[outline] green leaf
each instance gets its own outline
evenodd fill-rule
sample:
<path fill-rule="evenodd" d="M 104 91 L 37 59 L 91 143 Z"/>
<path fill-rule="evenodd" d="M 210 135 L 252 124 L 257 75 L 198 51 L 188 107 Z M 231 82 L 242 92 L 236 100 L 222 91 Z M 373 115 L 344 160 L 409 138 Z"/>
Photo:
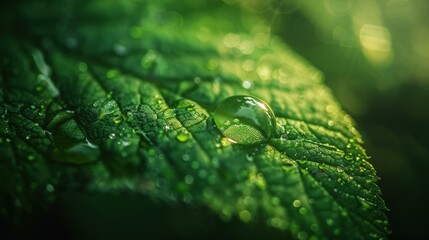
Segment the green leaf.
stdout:
<path fill-rule="evenodd" d="M 148 3 L 132 1 L 67 1 L 29 2 L 4 8 L 5 33 L 1 35 L 0 116 L 0 157 L 1 215 L 10 216 L 21 210 L 31 211 L 32 206 L 51 202 L 66 189 L 102 192 L 131 191 L 173 204 L 183 202 L 192 206 L 207 206 L 224 219 L 238 218 L 245 222 L 258 222 L 290 232 L 299 239 L 356 239 L 385 238 L 388 231 L 384 204 L 376 183 L 377 177 L 362 146 L 362 141 L 350 117 L 344 113 L 322 81 L 322 74 L 296 55 L 277 38 L 269 35 L 269 26 L 229 5 L 216 3 L 205 6 L 197 1 Z M 223 137 L 213 122 L 213 112 L 221 101 L 229 96 L 245 94 L 257 97 L 268 103 L 277 117 L 275 135 L 262 144 L 246 146 L 233 144 Z"/>

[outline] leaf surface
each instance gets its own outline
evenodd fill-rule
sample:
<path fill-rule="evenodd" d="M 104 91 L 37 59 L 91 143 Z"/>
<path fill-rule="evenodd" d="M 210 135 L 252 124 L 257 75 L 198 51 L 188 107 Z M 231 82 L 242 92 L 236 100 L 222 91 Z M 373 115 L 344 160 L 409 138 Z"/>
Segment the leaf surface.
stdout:
<path fill-rule="evenodd" d="M 53 201 L 58 193 L 65 189 L 79 189 L 104 192 L 131 191 L 174 204 L 178 202 L 210 208 L 225 220 L 237 217 L 246 222 L 255 221 L 288 231 L 300 239 L 313 238 L 365 239 L 386 237 L 387 222 L 384 212 L 385 206 L 375 181 L 377 177 L 362 146 L 362 141 L 350 117 L 344 113 L 323 83 L 321 74 L 269 33 L 269 26 L 231 6 L 214 3 L 202 11 L 197 2 L 187 1 L 179 6 L 169 2 L 149 3 L 129 1 L 93 1 L 57 1 L 16 5 L 17 16 L 9 16 L 10 22 L 1 38 L 0 113 L 1 117 L 0 170 L 3 206 L 1 210 L 4 215 L 12 214 L 9 207 L 29 210 L 34 202 Z M 277 127 L 274 135 L 268 142 L 250 146 L 233 144 L 223 138 L 213 121 L 214 110 L 221 101 L 230 96 L 243 94 L 258 97 L 270 105 L 276 116 Z"/>

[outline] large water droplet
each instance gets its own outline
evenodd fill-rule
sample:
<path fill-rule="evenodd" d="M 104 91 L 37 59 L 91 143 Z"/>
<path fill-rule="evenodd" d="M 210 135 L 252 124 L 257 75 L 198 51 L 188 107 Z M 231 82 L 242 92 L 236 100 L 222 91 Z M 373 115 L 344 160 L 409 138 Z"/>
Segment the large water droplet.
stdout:
<path fill-rule="evenodd" d="M 273 112 L 269 106 L 263 101 L 257 98 L 249 96 L 234 96 L 223 100 L 217 108 L 214 115 L 215 124 L 220 130 L 224 136 L 228 138 L 231 142 L 241 144 L 255 144 L 263 142 L 269 139 L 275 130 L 275 117 Z"/>

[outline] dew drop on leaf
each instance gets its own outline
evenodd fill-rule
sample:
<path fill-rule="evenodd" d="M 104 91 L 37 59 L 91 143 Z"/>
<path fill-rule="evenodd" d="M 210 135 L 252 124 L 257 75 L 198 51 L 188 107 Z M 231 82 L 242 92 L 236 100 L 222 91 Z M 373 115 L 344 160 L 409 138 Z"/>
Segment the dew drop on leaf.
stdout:
<path fill-rule="evenodd" d="M 113 122 L 116 124 L 118 124 L 122 122 L 122 116 L 114 116 L 113 118 Z"/>
<path fill-rule="evenodd" d="M 185 133 L 181 132 L 178 134 L 177 133 L 176 139 L 180 142 L 186 142 L 189 138 Z"/>
<path fill-rule="evenodd" d="M 224 136 L 231 142 L 241 144 L 257 144 L 266 141 L 271 137 L 275 130 L 275 117 L 273 112 L 269 106 L 263 101 L 255 97 L 238 95 L 230 97 L 222 101 L 217 108 L 214 114 L 214 120 L 216 125 Z"/>
<path fill-rule="evenodd" d="M 299 200 L 294 200 L 293 202 L 293 206 L 297 208 L 301 206 L 301 201 Z"/>

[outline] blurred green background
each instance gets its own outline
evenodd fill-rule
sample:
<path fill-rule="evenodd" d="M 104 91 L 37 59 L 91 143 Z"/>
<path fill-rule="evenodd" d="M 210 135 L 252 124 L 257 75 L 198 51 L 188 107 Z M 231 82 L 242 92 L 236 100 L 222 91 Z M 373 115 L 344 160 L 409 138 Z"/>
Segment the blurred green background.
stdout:
<path fill-rule="evenodd" d="M 390 0 L 386 1 L 362 0 L 358 1 L 348 0 L 324 0 L 318 1 L 272 1 L 269 5 L 265 5 L 265 13 L 260 12 L 261 6 L 256 0 L 254 7 L 247 7 L 248 11 L 264 15 L 272 24 L 272 32 L 282 37 L 289 46 L 324 73 L 326 82 L 347 112 L 351 114 L 366 142 L 365 146 L 380 179 L 379 184 L 388 208 L 388 214 L 392 231 L 391 239 L 427 239 L 429 223 L 428 217 L 429 209 L 427 202 L 429 177 L 429 107 L 429 18 L 429 1 L 421 0 Z M 241 4 L 249 6 L 247 1 L 243 0 Z"/>
<path fill-rule="evenodd" d="M 424 0 L 262 0 L 221 0 L 208 2 L 196 1 L 192 12 L 217 4 L 223 4 L 229 7 L 239 7 L 243 13 L 256 15 L 268 22 L 267 32 L 279 36 L 295 51 L 324 73 L 325 81 L 346 111 L 352 116 L 364 138 L 366 148 L 380 179 L 379 184 L 388 208 L 392 232 L 391 239 L 429 239 L 428 220 L 429 206 L 426 202 L 429 179 L 429 68 L 429 1 Z M 285 239 L 284 233 L 258 225 L 247 225 L 237 221 L 225 224 L 213 214 L 184 206 L 176 209 L 161 203 L 155 203 L 143 196 L 121 193 L 113 195 L 99 194 L 90 195 L 74 192 L 63 195 L 51 210 L 41 210 L 27 216 L 23 227 L 17 228 L 6 222 L 0 223 L 0 229 L 5 239 L 18 237 L 23 238 L 44 239 L 51 237 L 66 239 L 82 238 L 87 239 L 101 238 L 110 239 L 149 236 L 157 238 L 194 239 L 213 237 L 222 238 L 271 239 Z"/>

